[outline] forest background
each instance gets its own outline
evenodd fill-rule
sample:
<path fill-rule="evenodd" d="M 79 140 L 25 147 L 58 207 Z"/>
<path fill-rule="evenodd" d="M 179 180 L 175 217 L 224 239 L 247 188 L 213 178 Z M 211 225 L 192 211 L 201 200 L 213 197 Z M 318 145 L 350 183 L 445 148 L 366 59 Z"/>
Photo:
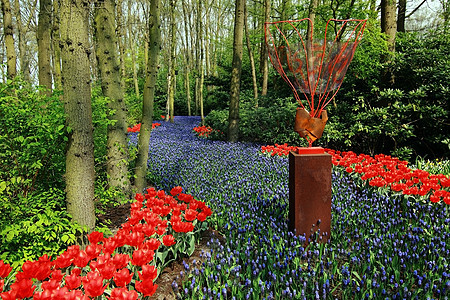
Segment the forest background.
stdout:
<path fill-rule="evenodd" d="M 328 19 L 369 19 L 364 34 L 337 97 L 327 108 L 330 117 L 323 136 L 316 144 L 342 151 L 349 150 L 373 155 L 380 153 L 390 154 L 412 161 L 417 157 L 448 158 L 450 151 L 449 123 L 450 37 L 449 29 L 450 7 L 448 0 L 432 1 L 382 0 L 304 1 L 282 0 L 247 1 L 239 0 L 182 1 L 170 0 L 128 1 L 2 0 L 1 37 L 2 82 L 0 86 L 0 221 L 1 259 L 16 266 L 25 260 L 35 259 L 44 253 L 55 254 L 74 242 L 79 242 L 83 232 L 92 230 L 96 225 L 95 215 L 105 208 L 127 200 L 132 191 L 142 190 L 146 185 L 146 167 L 152 120 L 173 120 L 173 115 L 201 115 L 202 123 L 216 129 L 214 138 L 265 144 L 284 143 L 298 145 L 305 144 L 293 130 L 296 103 L 289 88 L 269 64 L 264 38 L 263 22 L 314 17 L 316 27 L 323 27 Z M 128 149 L 125 129 L 142 122 L 138 147 Z"/>

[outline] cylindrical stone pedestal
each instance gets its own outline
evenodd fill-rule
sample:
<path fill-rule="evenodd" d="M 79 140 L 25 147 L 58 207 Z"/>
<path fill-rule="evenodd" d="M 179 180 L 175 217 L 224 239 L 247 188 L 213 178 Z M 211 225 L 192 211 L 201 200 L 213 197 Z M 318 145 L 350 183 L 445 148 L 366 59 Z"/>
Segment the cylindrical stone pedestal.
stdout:
<path fill-rule="evenodd" d="M 299 148 L 298 153 L 291 151 L 289 157 L 289 230 L 299 235 L 305 234 L 307 243 L 311 234 L 319 229 L 323 243 L 329 239 L 331 231 L 331 170 L 332 166 L 330 154 L 324 152 L 324 149 L 320 147 L 313 147 L 309 148 Z"/>

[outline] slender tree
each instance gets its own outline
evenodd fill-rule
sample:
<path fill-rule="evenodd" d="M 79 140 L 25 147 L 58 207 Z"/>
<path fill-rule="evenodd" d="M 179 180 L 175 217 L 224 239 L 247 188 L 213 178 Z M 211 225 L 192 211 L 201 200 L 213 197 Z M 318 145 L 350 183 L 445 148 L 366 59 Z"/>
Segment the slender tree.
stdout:
<path fill-rule="evenodd" d="M 134 33 L 132 27 L 132 2 L 135 2 L 130 0 L 128 3 L 128 35 L 129 45 L 131 53 L 132 64 L 133 74 L 133 79 L 136 97 L 137 98 L 139 98 L 139 91 L 138 76 L 137 72 L 136 53 L 134 39 L 133 37 Z"/>
<path fill-rule="evenodd" d="M 7 65 L 7 78 L 11 79 L 15 78 L 17 71 L 16 66 L 17 62 L 16 53 L 14 46 L 14 32 L 12 20 L 11 5 L 9 0 L 2 0 L 2 8 L 4 31 L 4 38 L 6 51 Z"/>
<path fill-rule="evenodd" d="M 161 43 L 160 18 L 160 0 L 150 0 L 149 36 L 149 58 L 144 89 L 143 90 L 143 106 L 142 121 L 138 144 L 138 152 L 136 161 L 135 182 L 136 191 L 142 192 L 146 186 L 146 177 L 150 137 L 152 127 L 153 107 L 158 69 L 158 60 L 160 51 Z"/>
<path fill-rule="evenodd" d="M 168 84 L 168 114 L 166 120 L 170 120 L 170 122 L 174 122 L 174 101 L 176 76 L 175 72 L 176 52 L 176 25 L 175 18 L 176 0 L 170 0 L 170 36 L 169 61 Z"/>
<path fill-rule="evenodd" d="M 254 96 L 254 98 L 257 102 L 258 96 L 258 91 L 256 73 L 254 58 L 251 46 L 250 40 L 250 36 L 247 21 L 248 23 L 248 12 L 246 3 L 244 3 L 245 8 L 244 11 L 244 25 L 246 42 L 250 63 L 252 75 L 253 90 Z M 258 105 L 256 101 L 256 103 L 256 108 Z"/>
<path fill-rule="evenodd" d="M 267 46 L 264 40 L 263 40 L 261 44 L 260 65 L 260 71 L 262 74 L 262 86 L 261 95 L 263 96 L 267 95 L 268 87 L 268 51 Z M 264 3 L 264 22 L 269 22 L 270 20 L 271 3 L 270 0 L 265 0 Z"/>
<path fill-rule="evenodd" d="M 397 23 L 397 32 L 405 32 L 405 28 L 406 12 L 407 0 L 399 0 L 398 3 Z"/>
<path fill-rule="evenodd" d="M 381 0 L 381 32 L 386 34 L 387 38 L 388 49 L 390 53 L 389 55 L 382 58 L 384 63 L 389 63 L 395 53 L 395 42 L 397 29 L 396 10 L 396 0 Z M 392 70 L 386 69 L 383 75 L 383 81 L 388 85 L 394 85 L 395 78 Z"/>
<path fill-rule="evenodd" d="M 115 0 L 104 0 L 96 5 L 95 12 L 95 28 L 96 54 L 100 73 L 102 92 L 109 99 L 108 106 L 110 112 L 108 116 L 110 120 L 107 131 L 107 165 L 108 183 L 110 187 L 118 189 L 126 195 L 130 192 L 130 183 L 128 177 L 128 165 L 127 128 L 126 115 L 127 111 L 124 99 L 123 88 L 121 84 L 121 79 L 119 57 L 118 53 L 115 17 Z"/>
<path fill-rule="evenodd" d="M 19 0 L 14 0 L 14 6 L 16 22 L 17 34 L 16 34 L 18 41 L 18 57 L 20 68 L 20 72 L 22 75 L 24 80 L 31 83 L 30 64 L 30 56 L 28 50 L 26 38 L 26 34 L 29 28 L 30 23 L 33 18 L 33 9 L 31 9 L 28 17 L 28 21 L 24 22 L 22 17 L 23 9 L 21 9 L 20 2 Z"/>
<path fill-rule="evenodd" d="M 231 78 L 230 97 L 229 116 L 228 139 L 231 142 L 237 142 L 239 135 L 239 103 L 240 83 L 241 71 L 242 67 L 243 45 L 244 17 L 245 0 L 236 0 L 235 5 L 234 37 L 233 44 L 233 52 L 232 71 Z"/>
<path fill-rule="evenodd" d="M 186 1 L 182 1 L 182 6 L 184 19 L 184 23 L 185 49 L 185 58 L 186 58 L 184 66 L 185 68 L 185 84 L 186 98 L 188 111 L 188 115 L 191 116 L 191 100 L 190 81 L 191 57 L 191 53 L 189 49 L 189 39 L 188 35 L 191 33 L 189 23 L 188 25 L 187 8 L 186 9 L 187 4 Z"/>
<path fill-rule="evenodd" d="M 70 129 L 66 157 L 66 188 L 67 210 L 76 222 L 93 231 L 95 225 L 94 186 L 95 177 L 94 164 L 94 149 L 91 98 L 91 80 L 89 55 L 91 55 L 91 46 L 89 42 L 89 22 L 90 2 L 86 0 L 61 0 L 61 35 L 62 77 L 64 96 L 64 106 L 67 117 L 67 125 Z"/>
<path fill-rule="evenodd" d="M 61 73 L 61 59 L 60 36 L 60 10 L 59 8 L 60 4 L 58 0 L 53 0 L 53 8 L 52 29 L 51 33 L 52 47 L 52 58 L 53 66 L 52 64 L 53 71 L 53 75 L 54 87 L 59 90 L 62 88 Z"/>
<path fill-rule="evenodd" d="M 43 86 L 47 89 L 47 93 L 49 96 L 52 92 L 52 87 L 51 46 L 51 24 L 52 4 L 52 0 L 40 0 L 39 17 L 37 34 L 38 52 L 38 63 L 39 71 L 38 75 L 39 79 L 39 85 Z"/>

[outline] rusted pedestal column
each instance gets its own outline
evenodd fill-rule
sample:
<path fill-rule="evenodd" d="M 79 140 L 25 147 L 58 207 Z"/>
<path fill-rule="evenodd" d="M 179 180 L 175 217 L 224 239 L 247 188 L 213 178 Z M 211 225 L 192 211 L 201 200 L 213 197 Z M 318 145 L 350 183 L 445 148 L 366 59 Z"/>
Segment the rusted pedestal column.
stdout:
<path fill-rule="evenodd" d="M 331 155 L 324 152 L 324 149 L 320 147 L 312 147 L 310 148 L 299 148 L 298 153 L 290 151 L 289 158 L 289 230 L 299 235 L 306 234 L 306 242 L 312 233 L 320 229 L 320 234 L 322 237 L 322 241 L 326 241 L 330 238 L 331 218 Z"/>

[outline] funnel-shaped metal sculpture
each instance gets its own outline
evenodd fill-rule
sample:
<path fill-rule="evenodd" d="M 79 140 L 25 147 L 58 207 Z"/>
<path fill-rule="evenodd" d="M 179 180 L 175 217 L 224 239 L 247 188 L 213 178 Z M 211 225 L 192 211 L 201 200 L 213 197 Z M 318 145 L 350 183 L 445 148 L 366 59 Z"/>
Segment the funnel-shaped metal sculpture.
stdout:
<path fill-rule="evenodd" d="M 268 46 L 270 60 L 277 71 L 292 89 L 294 96 L 301 106 L 297 111 L 294 130 L 308 140 L 310 147 L 312 142 L 321 137 L 328 118 L 325 109 L 326 105 L 333 99 L 342 84 L 345 74 L 352 59 L 357 45 L 361 39 L 367 20 L 340 20 L 330 19 L 327 23 L 324 30 L 313 32 L 313 24 L 309 18 L 299 20 L 271 22 L 265 23 L 265 39 Z M 307 105 L 303 104 L 300 96 L 302 92 L 307 101 Z"/>

